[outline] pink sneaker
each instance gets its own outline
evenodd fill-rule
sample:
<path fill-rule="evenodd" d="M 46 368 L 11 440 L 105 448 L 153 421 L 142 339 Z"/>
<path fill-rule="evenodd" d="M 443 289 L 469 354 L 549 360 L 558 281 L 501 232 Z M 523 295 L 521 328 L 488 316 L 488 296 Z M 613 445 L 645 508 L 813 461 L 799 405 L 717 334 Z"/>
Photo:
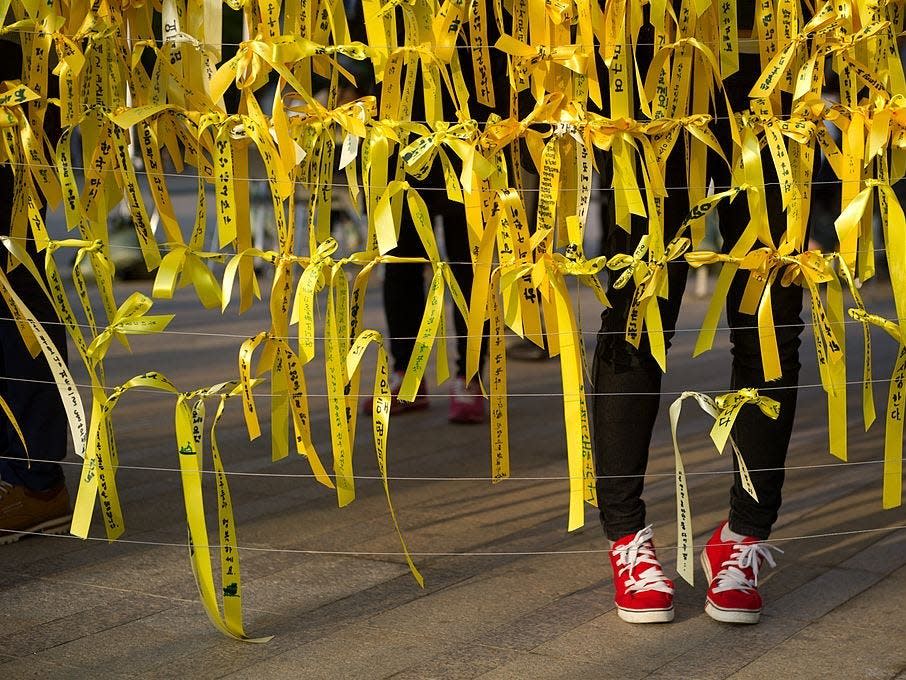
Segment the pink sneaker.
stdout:
<path fill-rule="evenodd" d="M 452 423 L 473 424 L 483 423 L 486 419 L 485 408 L 485 401 L 478 380 L 474 380 L 467 387 L 463 377 L 456 377 L 451 384 L 450 391 L 449 421 Z"/>
<path fill-rule="evenodd" d="M 404 371 L 393 371 L 390 376 L 389 384 L 390 390 L 392 396 L 390 414 L 394 415 L 407 412 L 418 411 L 428 408 L 430 404 L 425 388 L 424 380 L 420 385 L 414 401 L 410 402 L 401 401 L 397 398 L 404 376 Z M 373 409 L 373 396 L 362 400 L 361 411 L 364 414 L 371 414 Z"/>
<path fill-rule="evenodd" d="M 663 572 L 654 550 L 652 528 L 650 525 L 634 534 L 629 534 L 615 542 L 609 553 L 614 576 L 615 600 L 618 614 L 621 619 L 630 623 L 663 623 L 672 621 L 674 617 L 673 596 L 674 590 L 673 583 Z"/>
<path fill-rule="evenodd" d="M 726 521 L 719 525 L 702 552 L 701 561 L 706 577 L 710 583 L 706 598 L 705 611 L 714 619 L 721 622 L 751 624 L 759 622 L 763 601 L 757 589 L 759 570 L 764 562 L 776 567 L 771 550 L 781 551 L 752 537 L 745 537 L 740 543 L 730 540 L 724 541 L 721 537 Z"/>

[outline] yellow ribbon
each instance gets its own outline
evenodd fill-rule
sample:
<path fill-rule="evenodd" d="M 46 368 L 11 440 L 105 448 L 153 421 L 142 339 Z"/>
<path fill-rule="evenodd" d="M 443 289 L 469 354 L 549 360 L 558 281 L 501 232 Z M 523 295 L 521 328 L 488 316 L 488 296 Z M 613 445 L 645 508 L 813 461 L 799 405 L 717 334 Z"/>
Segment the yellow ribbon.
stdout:
<path fill-rule="evenodd" d="M 106 354 L 112 341 L 116 338 L 124 347 L 129 348 L 127 336 L 151 334 L 163 331 L 175 315 L 151 315 L 147 314 L 153 304 L 151 300 L 139 292 L 135 292 L 120 306 L 110 323 L 90 344 L 87 351 L 88 359 L 96 364 L 102 360 Z"/>
<path fill-rule="evenodd" d="M 669 292 L 667 288 L 668 276 L 667 267 L 669 263 L 682 257 L 691 245 L 689 238 L 679 236 L 675 237 L 666 248 L 662 257 L 643 260 L 648 248 L 649 239 L 647 235 L 642 237 L 633 255 L 619 254 L 612 257 L 607 261 L 607 268 L 616 271 L 624 270 L 614 284 L 614 288 L 623 288 L 631 277 L 635 282 L 635 288 L 627 319 L 626 340 L 638 348 L 640 342 L 643 328 L 647 326 L 651 353 L 662 369 L 666 372 L 666 346 L 657 297 L 667 298 Z"/>
<path fill-rule="evenodd" d="M 906 348 L 900 323 L 888 320 L 860 309 L 850 309 L 850 317 L 863 323 L 870 323 L 882 329 L 898 342 L 899 346 L 889 384 L 885 436 L 882 499 L 884 509 L 899 507 L 902 503 L 902 455 L 904 426 L 903 422 L 906 417 L 904 385 L 906 385 Z"/>
<path fill-rule="evenodd" d="M 191 283 L 200 301 L 205 308 L 220 308 L 222 304 L 220 286 L 206 262 L 222 260 L 222 254 L 196 251 L 181 243 L 166 244 L 169 251 L 162 259 L 156 275 L 152 295 L 158 298 L 171 299 L 175 290 Z"/>
<path fill-rule="evenodd" d="M 375 331 L 364 331 L 354 342 L 346 358 L 346 373 L 351 378 L 358 374 L 361 360 L 370 344 L 376 344 L 378 356 L 375 374 L 373 392 L 373 435 L 378 464 L 392 521 L 403 550 L 410 571 L 420 586 L 424 588 L 424 579 L 413 562 L 402 534 L 392 503 L 389 489 L 387 460 L 386 455 L 391 401 L 388 362 L 382 336 Z"/>
<path fill-rule="evenodd" d="M 189 552 L 194 576 L 204 608 L 212 624 L 227 636 L 246 642 L 259 643 L 267 642 L 273 637 L 251 638 L 245 634 L 242 622 L 241 578 L 236 526 L 227 478 L 222 463 L 216 438 L 216 427 L 222 416 L 227 398 L 238 395 L 240 388 L 234 383 L 225 383 L 208 389 L 179 394 L 177 398 L 175 420 L 180 469 L 187 520 L 189 541 Z M 220 542 L 221 592 L 223 603 L 222 615 L 217 602 L 205 518 L 201 477 L 203 448 L 202 437 L 204 422 L 204 399 L 219 395 L 219 404 L 211 430 L 211 449 L 217 489 L 218 531 Z"/>
<path fill-rule="evenodd" d="M 685 391 L 670 405 L 669 414 L 675 459 L 675 491 L 677 510 L 677 571 L 690 585 L 694 585 L 693 540 L 692 515 L 685 470 L 678 442 L 677 430 L 683 402 L 693 397 L 703 411 L 716 420 L 710 434 L 719 454 L 723 454 L 728 439 L 734 451 L 743 487 L 757 502 L 757 495 L 746 465 L 738 448 L 729 433 L 740 408 L 746 403 L 756 403 L 767 416 L 777 418 L 780 404 L 768 398 L 758 396 L 756 390 L 741 390 L 735 393 L 727 394 L 714 398 L 697 392 Z"/>

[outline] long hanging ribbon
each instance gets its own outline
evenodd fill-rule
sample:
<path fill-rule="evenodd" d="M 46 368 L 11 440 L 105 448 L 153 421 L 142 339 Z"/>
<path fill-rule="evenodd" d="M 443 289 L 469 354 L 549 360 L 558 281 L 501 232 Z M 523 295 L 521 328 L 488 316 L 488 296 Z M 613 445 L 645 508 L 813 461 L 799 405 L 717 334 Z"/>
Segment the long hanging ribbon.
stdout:
<path fill-rule="evenodd" d="M 207 390 L 177 395 L 175 422 L 181 476 L 187 520 L 190 560 L 204 608 L 213 625 L 227 636 L 247 642 L 260 643 L 268 642 L 272 637 L 249 638 L 243 630 L 241 605 L 241 581 L 236 527 L 229 489 L 216 440 L 216 427 L 222 415 L 226 399 L 239 393 L 234 385 L 223 384 Z M 204 399 L 217 394 L 222 390 L 227 390 L 221 397 L 211 432 L 211 446 L 217 488 L 221 573 L 221 591 L 223 599 L 222 615 L 217 601 L 205 518 L 201 478 L 202 470 L 202 439 L 204 424 Z"/>
<path fill-rule="evenodd" d="M 776 418 L 779 413 L 779 404 L 770 398 L 759 396 L 755 390 L 742 390 L 714 398 L 697 392 L 685 391 L 669 407 L 670 424 L 675 456 L 675 480 L 677 515 L 677 571 L 690 585 L 694 585 L 692 515 L 686 474 L 679 447 L 677 430 L 683 402 L 689 398 L 695 399 L 701 409 L 714 418 L 715 423 L 711 431 L 711 437 L 719 454 L 723 453 L 727 439 L 731 443 L 736 459 L 743 488 L 757 501 L 757 495 L 742 454 L 729 434 L 741 407 L 748 403 L 755 404 L 769 417 Z"/>
<path fill-rule="evenodd" d="M 388 480 L 387 443 L 389 432 L 389 421 L 391 401 L 387 355 L 383 345 L 383 337 L 375 331 L 365 331 L 357 337 L 348 354 L 346 362 L 346 373 L 350 376 L 356 375 L 359 371 L 361 360 L 370 344 L 377 344 L 377 362 L 373 390 L 373 435 L 378 464 L 391 518 L 402 547 L 410 571 L 420 586 L 424 587 L 424 579 L 413 562 L 402 534 L 391 499 Z"/>
<path fill-rule="evenodd" d="M 863 323 L 867 322 L 875 325 L 887 332 L 899 345 L 889 385 L 886 420 L 883 474 L 882 503 L 885 510 L 902 505 L 902 458 L 904 423 L 906 416 L 906 362 L 906 344 L 903 340 L 901 324 L 858 309 L 851 309 L 850 314 L 854 319 Z"/>

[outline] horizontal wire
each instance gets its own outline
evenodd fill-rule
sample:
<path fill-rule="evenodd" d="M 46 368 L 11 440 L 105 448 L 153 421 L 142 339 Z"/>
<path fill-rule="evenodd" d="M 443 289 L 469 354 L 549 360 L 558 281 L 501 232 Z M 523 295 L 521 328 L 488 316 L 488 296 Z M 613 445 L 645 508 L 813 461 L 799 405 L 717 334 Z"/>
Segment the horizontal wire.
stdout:
<path fill-rule="evenodd" d="M 862 248 L 844 251 L 848 255 L 859 255 L 867 253 L 885 253 L 888 249 L 884 247 L 876 248 Z M 37 243 L 37 239 L 31 236 L 21 236 L 3 235 L 2 238 L 12 240 Z M 380 264 L 424 265 L 433 264 L 431 260 L 424 257 L 424 261 L 416 262 L 383 262 Z M 465 265 L 474 266 L 476 263 L 469 261 L 439 260 L 435 262 L 450 265 Z M 113 248 L 127 250 L 142 251 L 141 245 L 117 244 Z M 211 253 L 224 258 L 233 258 L 239 256 L 243 253 L 215 251 Z M 665 265 L 673 265 L 688 264 L 683 259 L 665 261 Z M 158 246 L 167 251 L 168 243 L 157 242 Z M 488 264 L 493 267 L 502 265 L 499 261 L 493 260 Z M 824 251 L 823 255 L 838 253 L 840 251 Z M 77 245 L 65 246 L 74 249 L 82 247 Z M 689 252 L 711 252 L 693 250 Z M 72 229 L 67 227 L 70 232 Z M 200 251 L 206 253 L 209 251 Z"/>
<path fill-rule="evenodd" d="M 681 396 L 690 390 L 681 391 L 635 392 L 597 392 L 583 391 L 584 397 L 670 396 Z M 282 393 L 255 393 L 254 397 L 267 398 L 285 398 L 299 396 L 330 399 L 334 396 L 326 393 L 299 392 L 286 392 Z M 769 392 L 792 389 L 801 390 L 825 387 L 820 383 L 789 386 L 764 386 L 756 388 L 760 392 Z M 521 393 L 507 392 L 506 398 L 565 397 L 565 392 L 533 392 Z M 56 385 L 55 381 L 4 376 L 0 376 L 0 381 L 4 380 L 34 384 Z M 135 387 L 127 391 L 132 392 L 174 396 L 171 392 L 148 388 Z M 696 390 L 701 394 L 713 394 L 718 395 L 736 392 L 740 387 L 721 389 L 706 389 Z M 343 394 L 343 399 L 353 397 L 357 399 L 373 397 L 373 393 L 363 392 L 356 394 Z M 892 382 L 892 378 L 872 378 L 867 384 L 888 384 Z M 72 382 L 71 386 L 88 390 L 97 388 L 97 386 Z M 845 386 L 863 385 L 862 379 L 841 383 Z M 430 393 L 430 398 L 453 398 L 453 395 Z M 121 386 L 100 386 L 102 390 L 116 391 Z"/>
<path fill-rule="evenodd" d="M 437 123 L 443 122 L 451 126 L 457 125 L 465 121 L 459 120 L 454 121 L 438 120 L 431 121 L 408 118 L 404 120 L 391 121 L 404 124 L 420 124 L 430 128 Z M 669 117 L 665 116 L 658 118 L 646 118 L 636 119 L 627 117 L 617 118 L 609 118 L 609 120 L 633 120 L 641 124 L 660 122 L 680 121 L 683 117 Z M 801 115 L 790 113 L 781 112 L 768 115 L 757 114 L 758 120 L 771 119 L 781 121 L 786 121 L 794 118 L 801 119 Z M 563 123 L 563 121 L 538 118 L 532 120 L 529 129 L 546 126 L 555 127 Z M 504 118 L 494 124 L 486 120 L 468 119 L 470 122 L 474 122 L 478 128 L 485 128 L 498 125 L 502 122 L 506 122 L 510 118 Z M 735 120 L 736 116 L 719 115 L 714 113 L 707 113 L 708 121 L 713 123 L 722 121 Z M 290 108 L 286 118 L 292 120 L 296 119 L 303 120 L 309 117 Z M 98 110 L 98 104 L 75 109 L 75 113 L 87 113 Z M 827 99 L 819 97 L 828 108 L 842 105 L 835 99 Z M 357 91 L 359 98 L 349 103 L 353 103 L 371 95 Z M 223 113 L 222 109 L 216 108 L 216 104 L 211 108 L 211 112 Z M 80 130 L 81 121 L 69 127 Z M 734 112 L 738 114 L 748 112 L 748 108 Z M 830 119 L 820 119 L 825 123 L 834 122 Z M 407 134 L 416 135 L 416 131 L 406 131 Z M 263 94 L 265 90 L 259 89 L 254 92 Z M 372 118 L 371 120 L 381 121 L 387 119 Z M 289 91 L 286 96 L 290 96 L 295 91 Z M 47 102 L 54 107 L 56 102 Z M 126 129 L 131 130 L 134 124 Z M 191 111 L 186 108 L 182 111 Z M 393 142 L 396 140 L 387 140 Z"/>
<path fill-rule="evenodd" d="M 219 47 L 242 47 L 244 42 L 236 43 L 232 42 L 206 43 L 192 35 L 183 32 L 179 35 L 165 38 L 133 36 L 119 36 L 119 40 L 132 44 L 140 42 L 152 41 L 161 46 L 167 43 L 176 43 L 212 49 Z M 670 49 L 670 42 L 665 39 L 663 43 L 623 41 L 613 42 L 612 46 L 656 47 L 662 45 L 666 49 Z M 457 42 L 448 48 L 464 50 L 500 49 L 489 43 L 480 44 Z M 30 30 L 24 27 L 9 28 L 5 27 L 6 32 L 33 35 L 43 35 L 43 31 Z M 407 47 L 419 47 L 419 45 L 373 45 L 361 43 L 372 49 L 391 50 Z M 800 40 L 814 39 L 820 35 L 828 35 L 824 32 L 811 31 L 807 33 L 797 33 L 794 38 Z M 709 46 L 724 45 L 724 40 L 708 40 L 692 35 L 698 43 Z M 737 44 L 762 43 L 759 37 L 737 37 Z M 350 43 L 326 43 L 323 47 L 356 47 L 355 42 Z M 75 34 L 51 33 L 72 39 L 86 39 L 88 35 L 80 36 Z M 595 51 L 612 43 L 594 43 Z M 894 38 L 906 35 L 906 32 L 898 32 L 894 30 Z M 290 32 L 276 37 L 296 36 Z M 572 43 L 565 47 L 580 46 L 582 43 Z M 879 41 L 883 36 L 872 36 Z M 853 45 L 850 49 L 857 49 L 858 45 Z M 778 48 L 783 47 L 778 42 Z M 319 56 L 333 56 L 331 55 L 315 55 Z M 262 42 L 269 42 L 266 38 Z M 683 36 L 674 36 L 678 39 Z"/>
<path fill-rule="evenodd" d="M 192 173 L 177 173 L 159 172 L 154 174 L 164 177 L 192 179 L 203 179 L 212 183 L 217 179 L 214 175 L 203 175 Z M 866 179 L 861 179 L 844 180 L 840 179 L 811 181 L 808 186 L 825 186 L 849 184 L 863 184 Z M 56 166 L 51 164 L 4 161 L 0 165 L 7 165 L 25 168 L 38 168 L 56 170 Z M 296 186 L 306 186 L 310 184 L 320 187 L 348 188 L 352 185 L 345 183 L 312 183 L 299 180 L 288 180 Z M 676 191 L 692 189 L 701 190 L 707 190 L 711 188 L 711 184 L 704 186 L 680 185 L 664 187 L 668 191 Z M 425 191 L 448 191 L 444 186 L 410 186 L 411 190 L 418 192 Z M 268 177 L 232 177 L 233 181 L 244 182 L 269 182 Z M 617 191 L 614 187 L 599 187 L 591 187 L 591 193 L 609 193 Z M 393 187 L 389 185 L 379 186 L 369 185 L 370 190 L 384 191 Z M 117 173 L 122 172 L 118 167 L 104 168 L 100 173 Z M 757 186 L 764 187 L 781 186 L 781 182 L 765 182 Z M 539 188 L 524 188 L 520 191 L 527 193 L 538 193 L 543 189 Z M 136 175 L 150 176 L 149 171 L 135 168 Z M 72 170 L 84 172 L 85 168 L 81 166 L 72 166 Z M 563 190 L 572 193 L 579 193 L 578 189 L 570 190 Z"/>
<path fill-rule="evenodd" d="M 178 331 L 163 330 L 155 331 L 152 335 L 172 335 L 196 337 L 212 337 L 238 339 L 248 339 L 253 336 L 246 334 L 216 333 L 193 331 Z M 484 339 L 489 336 L 482 335 L 436 334 L 435 340 L 452 340 L 478 338 Z M 720 326 L 710 327 L 704 330 L 722 331 L 760 330 L 758 325 L 752 326 Z M 594 336 L 625 335 L 626 331 L 583 330 L 579 332 L 583 336 Z M 774 324 L 773 328 L 812 328 L 815 324 L 809 321 L 798 324 Z M 831 327 L 861 324 L 866 322 L 850 319 L 838 322 L 826 322 Z M 398 340 L 417 340 L 419 336 L 393 336 L 381 334 L 385 341 Z M 704 327 L 698 328 L 678 328 L 668 332 L 679 333 L 700 333 Z M 559 337 L 573 335 L 568 331 L 559 331 L 553 332 L 544 331 L 544 337 Z M 299 334 L 288 336 L 269 336 L 270 339 L 288 341 L 296 340 Z M 41 325 L 64 326 L 68 325 L 60 321 L 41 321 Z M 332 336 L 322 336 L 316 335 L 311 338 L 318 341 L 336 339 Z M 75 323 L 71 325 L 80 328 L 92 329 L 90 324 Z M 0 321 L 17 321 L 12 317 L 6 317 L 0 316 Z M 639 332 L 647 334 L 656 332 L 646 328 Z M 890 318 L 886 320 L 899 323 L 899 318 Z M 526 339 L 515 334 L 506 337 Z M 95 328 L 106 328 L 96 324 Z"/>
<path fill-rule="evenodd" d="M 251 552 L 341 556 L 356 557 L 410 557 L 418 558 L 441 557 L 484 557 L 604 554 L 611 552 L 609 548 L 536 551 L 471 551 L 467 552 L 415 551 L 406 552 L 398 551 L 350 551 L 241 546 L 227 546 L 236 549 Z M 896 531 L 906 529 L 906 525 L 892 525 L 890 526 L 770 538 L 770 543 L 787 543 L 799 541 Z M 215 543 L 204 545 L 175 542 L 151 541 L 118 538 L 111 542 L 126 544 L 164 547 L 204 549 L 219 549 L 225 547 Z M 54 534 L 6 529 L 0 529 L 0 533 L 5 533 L 26 536 L 45 536 L 53 538 L 82 540 L 109 543 L 108 538 L 90 536 L 83 538 L 69 534 Z M 661 551 L 679 551 L 679 545 L 658 546 Z M 687 546 L 693 549 L 703 549 L 707 545 L 703 543 Z"/>
<path fill-rule="evenodd" d="M 583 475 L 576 477 L 558 475 L 552 476 L 509 476 L 504 478 L 483 476 L 387 476 L 387 481 L 473 482 L 485 482 L 489 481 L 497 483 L 512 482 L 567 481 L 574 479 L 588 480 L 621 479 L 672 478 L 676 476 L 674 472 L 616 475 L 597 475 L 590 477 Z M 794 471 L 882 464 L 887 462 L 883 459 L 864 461 L 852 461 L 822 464 L 800 465 L 759 468 L 747 467 L 748 472 Z M 222 471 L 226 476 L 265 478 L 285 478 L 316 479 L 319 477 L 311 473 L 289 473 Z M 83 467 L 84 461 L 80 461 L 25 458 L 14 456 L 0 455 L 0 460 L 34 463 L 47 463 Z M 181 473 L 180 468 L 115 464 L 115 469 L 160 472 Z M 698 476 L 732 475 L 736 474 L 735 470 L 687 472 L 683 474 L 687 477 Z M 377 475 L 353 475 L 343 477 L 349 479 L 371 481 L 383 481 L 384 477 Z M 200 469 L 201 473 L 214 475 L 221 474 L 217 470 Z M 328 477 L 337 480 L 336 476 L 332 476 L 328 473 Z"/>

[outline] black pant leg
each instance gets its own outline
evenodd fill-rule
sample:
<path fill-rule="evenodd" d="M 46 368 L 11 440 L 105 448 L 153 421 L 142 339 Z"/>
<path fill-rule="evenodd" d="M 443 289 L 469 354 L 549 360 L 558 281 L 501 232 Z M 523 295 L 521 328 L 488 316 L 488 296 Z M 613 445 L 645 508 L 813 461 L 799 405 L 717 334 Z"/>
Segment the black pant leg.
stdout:
<path fill-rule="evenodd" d="M 67 422 L 60 395 L 47 361 L 42 354 L 32 358 L 5 303 L 0 299 L 0 382 L 3 396 L 16 418 L 27 443 L 27 455 L 13 427 L 0 415 L 0 444 L 4 455 L 18 460 L 0 460 L 0 478 L 38 490 L 50 488 L 64 481 L 62 467 L 55 463 L 28 463 L 26 458 L 61 460 L 65 457 L 67 442 Z M 60 353 L 66 358 L 66 334 L 51 304 L 39 285 L 23 266 L 18 266 L 6 275 L 16 293 L 44 327 Z M 13 174 L 9 167 L 0 167 L 0 228 L 7 234 L 10 225 L 14 186 Z M 37 259 L 33 241 L 27 241 L 26 248 L 33 259 Z M 0 258 L 0 266 L 6 267 L 7 258 L 4 253 Z"/>
<path fill-rule="evenodd" d="M 662 371 L 651 354 L 647 332 L 643 334 L 638 350 L 625 339 L 626 324 L 635 287 L 630 283 L 620 291 L 611 286 L 607 294 L 613 306 L 602 313 L 602 326 L 597 338 L 593 370 L 595 395 L 592 402 L 597 492 L 601 523 L 609 540 L 615 540 L 645 527 L 645 506 L 642 495 L 652 432 L 659 409 Z M 689 209 L 685 178 L 685 160 L 680 143 L 667 163 L 666 186 L 675 188 L 668 193 L 664 207 L 666 240 L 672 239 Z M 668 264 L 669 297 L 658 300 L 667 348 L 673 338 L 688 273 L 688 266 L 683 260 Z M 633 218 L 631 235 L 615 225 L 612 210 L 603 214 L 605 253 L 608 257 L 618 253 L 632 253 L 641 238 L 648 230 L 647 219 Z"/>
<path fill-rule="evenodd" d="M 405 371 L 414 349 L 426 300 L 424 273 L 424 266 L 420 264 L 398 263 L 388 263 L 384 267 L 383 294 L 393 371 Z M 425 257 L 425 252 L 404 200 L 397 247 L 387 254 L 402 257 Z"/>
<path fill-rule="evenodd" d="M 467 304 L 469 303 L 474 277 L 464 205 L 450 200 L 444 191 L 432 191 L 429 207 L 433 214 L 440 214 L 442 219 L 446 257 L 453 275 L 459 285 Z M 468 338 L 467 320 L 463 318 L 458 309 L 453 306 L 453 325 L 456 336 L 456 375 L 463 378 L 466 373 L 466 362 Z M 479 362 L 479 371 L 483 366 L 487 351 L 487 323 L 482 330 L 483 337 Z"/>
<path fill-rule="evenodd" d="M 755 501 L 744 489 L 737 471 L 730 492 L 730 527 L 736 532 L 762 539 L 768 537 L 781 505 L 785 462 L 795 417 L 798 391 L 800 337 L 803 327 L 800 315 L 803 307 L 803 290 L 798 284 L 783 288 L 778 281 L 771 287 L 771 297 L 782 375 L 779 380 L 768 383 L 764 379 L 756 316 L 740 313 L 739 308 L 748 278 L 748 272 L 739 272 L 733 280 L 727 299 L 727 318 L 731 329 L 732 361 L 732 389 L 756 388 L 780 403 L 780 414 L 776 420 L 767 417 L 755 405 L 746 405 L 739 413 L 732 433 L 750 473 L 759 501 Z M 775 243 L 779 243 L 787 225 L 780 190 L 770 153 L 766 148 L 762 153 L 765 180 L 764 195 L 771 230 Z M 746 196 L 741 193 L 732 204 L 720 204 L 718 210 L 725 251 L 729 251 L 743 233 L 750 216 Z M 740 72 L 724 82 L 732 105 L 738 110 L 746 107 L 749 90 L 760 70 L 757 55 L 741 55 Z M 729 128 L 725 121 L 717 125 L 717 134 L 724 148 L 731 148 Z M 728 173 L 715 173 L 718 190 L 730 185 Z"/>

